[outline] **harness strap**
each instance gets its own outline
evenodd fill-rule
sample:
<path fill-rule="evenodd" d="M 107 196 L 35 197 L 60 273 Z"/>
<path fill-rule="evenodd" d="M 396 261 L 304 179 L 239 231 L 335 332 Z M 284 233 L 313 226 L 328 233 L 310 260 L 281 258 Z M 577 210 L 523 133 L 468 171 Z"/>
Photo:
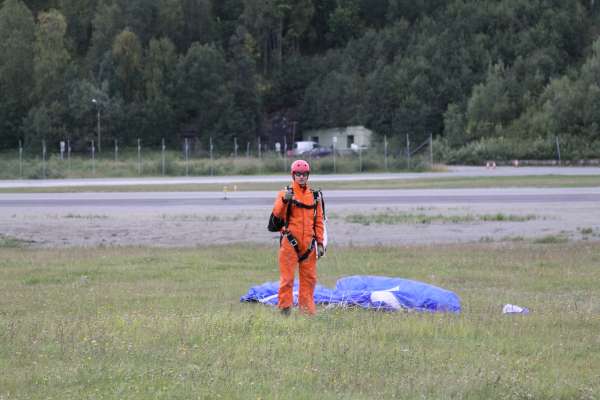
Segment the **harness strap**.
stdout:
<path fill-rule="evenodd" d="M 314 244 L 315 240 L 314 237 L 311 243 L 311 244 L 307 250 L 307 251 L 301 254 L 300 251 L 298 242 L 296 238 L 288 231 L 284 233 L 283 234 L 294 248 L 298 256 L 299 263 L 300 262 L 301 262 L 308 258 L 314 249 Z"/>
<path fill-rule="evenodd" d="M 303 261 L 308 258 L 314 249 L 316 240 L 314 234 L 310 245 L 306 252 L 301 254 L 299 247 L 298 241 L 291 233 L 288 229 L 289 222 L 291 213 L 291 204 L 300 208 L 310 209 L 314 209 L 314 215 L 313 228 L 316 227 L 317 212 L 318 204 L 319 191 L 313 191 L 314 200 L 314 204 L 308 205 L 305 204 L 293 199 L 290 201 L 283 201 L 287 204 L 286 211 L 285 228 L 282 232 L 282 236 L 285 236 L 289 242 L 294 248 L 298 256 L 299 262 Z M 292 188 L 288 186 L 285 188 L 289 191 Z"/>

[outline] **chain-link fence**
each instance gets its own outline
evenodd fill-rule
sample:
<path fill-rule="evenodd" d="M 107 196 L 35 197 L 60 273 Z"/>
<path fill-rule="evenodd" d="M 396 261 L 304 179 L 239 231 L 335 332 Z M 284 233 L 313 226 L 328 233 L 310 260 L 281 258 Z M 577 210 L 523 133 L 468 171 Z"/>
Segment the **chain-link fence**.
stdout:
<path fill-rule="evenodd" d="M 265 143 L 259 138 L 240 145 L 235 137 L 230 145 L 218 145 L 212 137 L 204 142 L 195 138 L 184 138 L 180 145 L 168 145 L 163 138 L 159 144 L 145 144 L 141 138 L 135 140 L 135 145 L 122 147 L 118 140 L 103 143 L 101 152 L 95 141 L 91 140 L 83 145 L 78 142 L 78 151 L 74 151 L 70 141 L 66 140 L 50 145 L 43 139 L 39 145 L 31 144 L 25 149 L 21 141 L 15 152 L 2 152 L 0 179 L 35 179 L 91 177 L 174 176 L 248 175 L 259 174 L 287 173 L 292 160 L 303 158 L 309 161 L 315 173 L 346 173 L 427 169 L 433 164 L 432 138 L 413 146 L 408 138 L 404 146 L 391 144 L 385 136 L 381 142 L 369 148 L 341 149 L 333 147 L 297 154 L 290 150 L 287 143 Z M 245 151 L 240 151 L 240 147 L 245 147 Z"/>

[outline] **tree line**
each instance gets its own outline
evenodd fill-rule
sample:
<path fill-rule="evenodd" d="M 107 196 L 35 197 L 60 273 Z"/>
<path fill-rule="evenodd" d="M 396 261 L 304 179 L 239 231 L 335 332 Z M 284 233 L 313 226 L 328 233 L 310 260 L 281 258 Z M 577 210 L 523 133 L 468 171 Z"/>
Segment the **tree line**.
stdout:
<path fill-rule="evenodd" d="M 454 148 L 489 138 L 534 139 L 558 135 L 567 136 L 584 146 L 600 140 L 600 25 L 596 3 L 590 0 L 194 0 L 1 0 L 0 9 L 0 149 L 14 148 L 20 139 L 27 145 L 68 139 L 81 145 L 94 138 L 98 112 L 102 115 L 103 139 L 128 144 L 141 137 L 145 143 L 176 142 L 187 128 L 204 140 L 211 136 L 216 144 L 251 141 L 260 136 L 269 139 L 265 122 L 282 115 L 296 120 L 298 130 L 363 125 L 400 143 L 408 135 L 417 142 L 432 134 Z"/>

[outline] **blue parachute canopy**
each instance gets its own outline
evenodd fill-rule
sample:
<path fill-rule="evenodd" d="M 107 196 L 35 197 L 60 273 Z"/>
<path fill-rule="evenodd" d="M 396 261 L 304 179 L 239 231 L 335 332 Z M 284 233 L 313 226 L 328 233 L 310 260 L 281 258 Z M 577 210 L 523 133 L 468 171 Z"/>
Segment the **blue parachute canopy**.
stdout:
<path fill-rule="evenodd" d="M 398 278 L 359 275 L 342 278 L 338 280 L 334 290 L 320 285 L 316 286 L 314 295 L 315 303 L 345 307 L 355 306 L 370 309 L 393 311 L 401 309 L 434 312 L 447 312 L 460 313 L 461 309 L 459 297 L 451 291 L 421 282 Z M 247 294 L 240 298 L 240 302 L 258 302 L 271 305 L 277 305 L 278 289 L 278 282 L 268 282 L 250 288 Z M 294 285 L 294 304 L 297 304 L 298 292 L 298 281 Z"/>

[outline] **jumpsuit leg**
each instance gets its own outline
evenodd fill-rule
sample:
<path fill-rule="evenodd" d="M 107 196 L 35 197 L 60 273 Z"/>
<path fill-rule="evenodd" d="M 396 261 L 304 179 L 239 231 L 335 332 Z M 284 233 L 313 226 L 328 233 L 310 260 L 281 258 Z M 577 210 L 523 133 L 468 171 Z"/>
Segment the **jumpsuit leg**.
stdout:
<path fill-rule="evenodd" d="M 278 307 L 281 309 L 291 307 L 293 306 L 293 289 L 295 269 L 298 262 L 297 255 L 294 249 L 287 241 L 284 237 L 279 252 L 279 261 L 280 275 L 278 297 Z"/>
<path fill-rule="evenodd" d="M 314 301 L 314 292 L 317 280 L 316 266 L 317 262 L 316 251 L 316 245 L 315 248 L 307 259 L 300 263 L 299 268 L 299 304 L 300 310 L 308 314 L 313 315 L 316 313 L 316 309 Z"/>

